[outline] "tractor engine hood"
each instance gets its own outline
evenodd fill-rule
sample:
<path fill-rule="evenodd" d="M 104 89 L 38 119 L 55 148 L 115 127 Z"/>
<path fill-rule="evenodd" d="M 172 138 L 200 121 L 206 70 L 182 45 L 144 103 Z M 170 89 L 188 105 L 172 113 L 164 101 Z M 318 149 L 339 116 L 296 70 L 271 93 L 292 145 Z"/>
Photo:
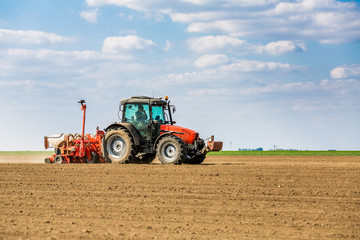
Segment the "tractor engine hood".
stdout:
<path fill-rule="evenodd" d="M 172 132 L 172 134 L 179 137 L 180 138 L 185 142 L 183 143 L 193 144 L 195 140 L 198 140 L 199 138 L 199 133 L 193 130 L 186 128 L 178 126 L 172 125 L 161 125 L 160 130 L 160 134 L 163 134 L 168 132 Z"/>

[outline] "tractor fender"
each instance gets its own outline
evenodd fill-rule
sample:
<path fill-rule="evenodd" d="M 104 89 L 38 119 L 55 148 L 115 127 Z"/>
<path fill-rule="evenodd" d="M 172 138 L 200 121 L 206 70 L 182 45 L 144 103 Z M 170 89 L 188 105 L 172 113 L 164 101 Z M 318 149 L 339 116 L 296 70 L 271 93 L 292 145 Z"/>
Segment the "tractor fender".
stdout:
<path fill-rule="evenodd" d="M 119 128 L 124 128 L 129 131 L 132 136 L 134 140 L 135 145 L 139 146 L 141 143 L 141 138 L 138 132 L 134 126 L 130 123 L 119 123 L 117 122 L 110 125 L 106 128 L 105 129 L 104 128 L 105 132 L 109 130 L 110 129 L 116 128 L 121 127 Z"/>
<path fill-rule="evenodd" d="M 180 134 L 182 133 L 172 131 L 168 131 L 164 133 L 157 137 L 157 138 L 154 143 L 154 149 L 156 149 L 158 142 L 164 137 L 175 134 L 176 132 L 176 134 Z M 179 137 L 175 135 L 173 135 L 176 137 Z"/>

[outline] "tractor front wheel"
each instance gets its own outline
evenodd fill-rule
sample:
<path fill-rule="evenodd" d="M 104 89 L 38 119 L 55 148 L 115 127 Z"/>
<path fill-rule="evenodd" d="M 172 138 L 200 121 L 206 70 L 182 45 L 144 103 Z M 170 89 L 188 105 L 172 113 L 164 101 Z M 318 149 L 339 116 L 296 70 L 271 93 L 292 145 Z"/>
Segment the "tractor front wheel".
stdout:
<path fill-rule="evenodd" d="M 205 160 L 206 156 L 206 154 L 199 154 L 201 155 L 197 155 L 190 159 L 185 160 L 185 162 L 183 163 L 190 164 L 200 164 Z"/>
<path fill-rule="evenodd" d="M 123 129 L 119 128 L 120 129 L 112 129 L 106 133 L 104 137 L 102 146 L 102 150 L 104 157 L 108 162 L 113 163 L 126 163 L 133 162 L 136 154 L 135 147 L 132 137 L 129 132 Z"/>
<path fill-rule="evenodd" d="M 157 154 L 159 161 L 163 164 L 180 164 L 184 161 L 186 154 L 186 150 L 184 142 L 179 138 L 175 136 L 167 136 L 160 140 L 157 149 Z"/>

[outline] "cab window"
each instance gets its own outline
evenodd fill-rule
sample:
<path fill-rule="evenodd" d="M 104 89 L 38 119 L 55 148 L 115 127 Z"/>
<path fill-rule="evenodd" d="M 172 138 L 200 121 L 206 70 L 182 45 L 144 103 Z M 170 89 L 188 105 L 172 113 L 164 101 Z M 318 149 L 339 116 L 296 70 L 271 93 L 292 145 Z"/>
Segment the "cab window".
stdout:
<path fill-rule="evenodd" d="M 164 123 L 165 121 L 163 107 L 161 106 L 152 106 L 152 120 L 156 123 Z"/>

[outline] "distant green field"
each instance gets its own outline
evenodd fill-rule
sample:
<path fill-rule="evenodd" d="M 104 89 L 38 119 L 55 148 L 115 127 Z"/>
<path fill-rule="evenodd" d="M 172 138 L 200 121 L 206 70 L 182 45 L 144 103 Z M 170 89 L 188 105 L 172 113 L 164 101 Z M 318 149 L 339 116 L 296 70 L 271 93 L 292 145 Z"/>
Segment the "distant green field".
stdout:
<path fill-rule="evenodd" d="M 208 155 L 217 156 L 360 156 L 360 151 L 221 151 L 219 152 L 212 152 L 208 153 Z"/>

